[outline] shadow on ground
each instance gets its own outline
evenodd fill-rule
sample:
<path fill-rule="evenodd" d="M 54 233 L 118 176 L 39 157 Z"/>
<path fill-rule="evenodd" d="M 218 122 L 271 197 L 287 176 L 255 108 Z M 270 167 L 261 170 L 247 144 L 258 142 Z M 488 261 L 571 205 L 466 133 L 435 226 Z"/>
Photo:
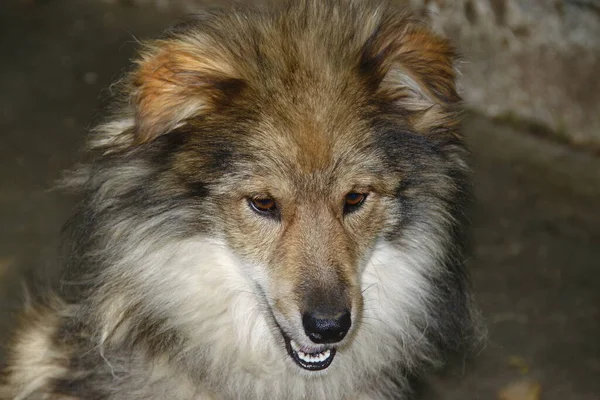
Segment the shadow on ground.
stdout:
<path fill-rule="evenodd" d="M 492 123 L 482 117 L 468 116 L 464 123 L 476 169 L 476 192 L 478 199 L 474 220 L 474 250 L 471 261 L 475 289 L 490 331 L 489 344 L 477 360 L 434 380 L 429 398 L 455 400 L 493 399 L 498 390 L 512 381 L 524 378 L 535 379 L 542 384 L 544 400 L 596 400 L 600 392 L 600 288 L 600 159 Z M 83 141 L 86 128 L 100 104 L 98 96 L 122 71 L 132 53 L 136 37 L 143 38 L 154 34 L 174 21 L 174 17 L 154 10 L 122 6 L 103 6 L 90 1 L 5 1 L 0 7 L 0 47 L 4 50 L 0 67 L 0 125 L 3 136 L 0 142 L 0 331 L 4 342 L 22 300 L 21 278 L 35 275 L 52 281 L 56 276 L 58 233 L 72 206 L 69 199 L 50 189 L 62 170 L 71 166 Z"/>

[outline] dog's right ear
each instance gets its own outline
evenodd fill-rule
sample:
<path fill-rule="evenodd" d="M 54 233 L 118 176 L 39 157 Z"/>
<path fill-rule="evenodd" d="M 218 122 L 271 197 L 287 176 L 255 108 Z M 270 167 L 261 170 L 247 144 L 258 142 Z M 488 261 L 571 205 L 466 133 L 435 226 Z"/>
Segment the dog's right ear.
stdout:
<path fill-rule="evenodd" d="M 137 62 L 137 66 L 130 78 L 131 102 L 135 112 L 135 126 L 132 144 L 136 145 L 151 141 L 157 137 L 168 132 L 186 119 L 209 112 L 217 107 L 241 89 L 243 81 L 237 77 L 224 53 L 197 38 L 195 39 L 171 39 L 156 41 L 147 46 L 147 50 Z"/>

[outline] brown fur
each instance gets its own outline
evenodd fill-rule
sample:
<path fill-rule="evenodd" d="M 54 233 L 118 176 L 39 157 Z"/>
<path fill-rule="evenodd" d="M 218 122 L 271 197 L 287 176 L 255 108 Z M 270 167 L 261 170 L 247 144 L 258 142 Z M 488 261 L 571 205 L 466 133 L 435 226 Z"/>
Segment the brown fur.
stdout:
<path fill-rule="evenodd" d="M 7 391 L 14 396 L 29 391 L 46 396 L 72 396 L 84 398 L 295 398 L 406 398 L 409 379 L 451 352 L 463 350 L 474 325 L 463 255 L 468 175 L 458 122 L 460 103 L 454 84 L 454 53 L 450 45 L 420 24 L 406 8 L 377 0 L 275 1 L 267 9 L 242 9 L 204 14 L 145 45 L 133 70 L 121 83 L 122 98 L 115 100 L 116 113 L 96 129 L 90 145 L 93 160 L 72 179 L 85 196 L 69 226 L 66 281 L 82 283 L 63 293 L 69 305 L 54 306 L 45 318 L 21 331 L 28 340 L 15 342 Z M 306 333 L 303 314 L 324 311 L 337 316 L 348 310 L 353 318 L 347 336 L 328 347 L 318 346 Z M 321 375 L 303 370 L 285 354 L 292 339 L 312 354 L 339 351 L 339 358 Z M 368 196 L 357 212 L 344 211 L 346 195 L 356 192 Z M 253 199 L 273 199 L 277 208 L 266 214 L 252 208 Z M 39 360 L 39 344 L 64 358 Z M 38 374 L 40 381 L 30 387 L 27 379 Z M 56 372 L 47 372 L 47 363 L 56 366 Z"/>
<path fill-rule="evenodd" d="M 364 106 L 356 96 L 363 90 L 359 87 L 341 87 L 356 81 L 356 76 L 349 76 L 344 59 L 363 62 L 368 78 L 383 99 L 404 104 L 415 113 L 411 118 L 411 122 L 425 132 L 439 122 L 446 107 L 459 101 L 455 87 L 454 52 L 447 41 L 436 36 L 408 14 L 388 16 L 381 20 L 366 20 L 363 32 L 354 32 L 355 37 L 346 40 L 355 41 L 357 54 L 340 54 L 339 65 L 333 65 L 316 54 L 321 50 L 334 55 L 342 49 L 337 42 L 307 37 L 304 43 L 323 48 L 295 47 L 295 35 L 311 36 L 311 31 L 301 31 L 307 27 L 281 25 L 283 32 L 262 32 L 244 21 L 237 20 L 235 16 L 223 23 L 230 24 L 229 39 L 236 47 L 223 47 L 219 39 L 205 35 L 178 35 L 148 43 L 145 52 L 131 78 L 137 123 L 135 143 L 140 144 L 173 127 L 173 123 L 197 114 L 210 114 L 245 88 L 244 99 L 259 104 L 266 101 L 271 104 L 279 102 L 286 118 L 306 118 L 304 125 L 318 123 L 320 114 L 329 116 L 330 99 L 336 92 L 358 102 L 357 107 Z M 298 128 L 296 135 L 297 144 L 305 143 L 301 150 L 318 151 L 317 158 L 326 161 L 328 156 L 319 149 L 327 149 L 327 143 L 323 142 L 322 127 L 316 126 Z M 298 115 L 288 115 L 294 103 L 303 105 L 307 109 L 298 111 Z M 245 45 L 248 37 L 255 41 L 256 47 Z M 246 88 L 248 83 L 258 84 L 260 79 L 262 87 Z M 332 14 L 331 26 L 337 26 L 335 19 L 342 17 Z M 182 117 L 176 114 L 182 109 L 191 111 Z M 436 118 L 427 118 L 427 112 L 436 112 Z M 284 89 L 286 93 L 281 98 L 279 89 Z M 327 34 L 340 35 L 323 29 Z M 258 88 L 263 93 L 251 93 Z M 295 93 L 295 97 L 289 97 L 288 93 Z"/>
<path fill-rule="evenodd" d="M 247 181 L 243 191 L 232 197 L 235 203 L 223 205 L 226 210 L 238 209 L 237 224 L 228 230 L 232 245 L 239 251 L 271 265 L 279 283 L 287 282 L 280 291 L 288 293 L 277 301 L 283 311 L 295 312 L 300 295 L 310 283 L 297 276 L 300 272 L 318 279 L 312 283 L 327 290 L 345 281 L 350 289 L 346 303 L 360 307 L 360 291 L 355 277 L 361 249 L 369 245 L 383 224 L 377 186 L 386 185 L 384 176 L 377 182 L 357 172 L 373 162 L 347 153 L 347 149 L 368 146 L 369 129 L 361 119 L 371 106 L 358 76 L 351 76 L 344 58 L 365 64 L 356 68 L 355 73 L 362 68 L 380 100 L 406 105 L 407 119 L 417 131 L 427 133 L 447 115 L 451 118 L 452 109 L 443 110 L 459 100 L 454 85 L 453 53 L 447 42 L 433 35 L 406 15 L 383 18 L 373 33 L 371 20 L 365 22 L 366 30 L 347 40 L 356 41 L 355 54 L 341 54 L 336 41 L 306 42 L 317 48 L 297 46 L 291 37 L 313 34 L 298 27 L 293 32 L 282 23 L 282 33 L 263 32 L 232 17 L 229 41 L 240 46 L 224 47 L 216 39 L 202 35 L 178 35 L 151 43 L 132 76 L 137 123 L 134 144 L 140 145 L 192 115 L 204 115 L 208 118 L 255 107 L 253 118 L 260 124 L 248 131 L 245 147 L 256 149 L 256 154 L 282 154 L 288 163 L 281 165 L 281 160 L 263 159 L 253 163 L 253 176 L 270 176 L 268 181 Z M 339 210 L 342 197 L 356 187 L 341 187 L 335 192 L 328 188 L 334 176 L 338 182 L 360 182 L 363 190 L 371 192 L 368 212 L 361 213 L 361 219 L 351 223 L 357 230 L 349 235 L 339 221 L 342 215 L 318 210 Z M 249 195 L 269 195 L 278 199 L 282 224 L 275 228 L 248 215 L 244 199 Z M 315 55 L 321 52 L 340 59 L 339 66 Z M 329 197 L 307 197 L 308 193 L 328 193 Z M 251 37 L 257 47 L 245 46 L 246 37 Z M 333 275 L 327 271 L 333 265 L 338 267 Z M 313 232 L 315 221 L 321 228 L 318 233 Z M 181 169 L 189 169 L 189 159 Z M 265 238 L 277 238 L 277 241 L 267 242 Z"/>

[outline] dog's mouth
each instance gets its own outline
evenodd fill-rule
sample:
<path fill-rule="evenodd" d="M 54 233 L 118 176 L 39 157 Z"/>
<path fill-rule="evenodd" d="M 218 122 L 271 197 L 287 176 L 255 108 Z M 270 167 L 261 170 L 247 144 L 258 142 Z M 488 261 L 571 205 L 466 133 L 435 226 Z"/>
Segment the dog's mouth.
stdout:
<path fill-rule="evenodd" d="M 298 365 L 305 370 L 314 371 L 324 370 L 330 366 L 335 356 L 336 352 L 336 348 L 326 348 L 319 351 L 312 351 L 308 348 L 299 346 L 296 342 L 284 335 L 285 342 L 287 351 L 290 356 L 295 362 Z"/>

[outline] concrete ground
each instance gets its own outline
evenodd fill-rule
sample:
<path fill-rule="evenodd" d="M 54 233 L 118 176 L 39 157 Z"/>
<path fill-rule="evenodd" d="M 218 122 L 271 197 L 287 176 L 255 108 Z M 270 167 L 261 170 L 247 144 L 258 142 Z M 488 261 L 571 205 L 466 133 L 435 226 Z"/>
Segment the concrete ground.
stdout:
<path fill-rule="evenodd" d="M 475 292 L 490 330 L 489 344 L 476 360 L 433 379 L 427 399 L 460 400 L 493 399 L 505 385 L 525 379 L 541 383 L 543 400 L 598 400 L 600 396 L 600 159 L 490 122 L 476 115 L 465 118 L 465 130 L 473 151 L 478 202 L 474 219 L 474 249 L 471 262 Z M 60 227 L 68 215 L 73 201 L 50 189 L 62 170 L 72 165 L 83 142 L 86 128 L 100 104 L 98 96 L 122 71 L 132 53 L 135 39 L 155 34 L 174 20 L 172 15 L 125 5 L 104 6 L 95 1 L 32 0 L 4 1 L 0 6 L 0 133 L 0 340 L 5 340 L 22 300 L 21 278 L 52 279 L 56 277 L 56 249 Z"/>

